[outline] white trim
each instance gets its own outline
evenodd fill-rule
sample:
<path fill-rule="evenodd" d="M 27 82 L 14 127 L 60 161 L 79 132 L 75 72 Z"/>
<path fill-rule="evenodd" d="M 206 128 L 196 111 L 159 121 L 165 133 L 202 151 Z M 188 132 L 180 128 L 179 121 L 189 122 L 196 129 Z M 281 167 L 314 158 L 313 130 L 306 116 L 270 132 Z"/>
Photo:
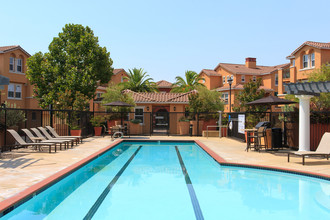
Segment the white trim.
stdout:
<path fill-rule="evenodd" d="M 311 67 L 313 68 L 307 68 L 299 69 L 299 71 L 302 71 L 315 69 L 315 67 Z"/>

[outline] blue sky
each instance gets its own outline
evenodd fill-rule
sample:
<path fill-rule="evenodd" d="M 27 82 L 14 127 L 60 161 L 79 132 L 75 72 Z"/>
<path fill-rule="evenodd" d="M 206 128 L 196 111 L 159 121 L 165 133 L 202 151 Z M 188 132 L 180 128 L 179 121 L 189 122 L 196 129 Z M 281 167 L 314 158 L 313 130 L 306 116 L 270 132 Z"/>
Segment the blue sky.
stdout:
<path fill-rule="evenodd" d="M 137 1 L 75 0 L 40 1 L 34 0 L 17 0 L 13 1 L 1 1 L 1 12 L 0 45 L 20 45 L 32 55 L 38 51 L 47 52 L 49 44 L 67 23 L 81 24 L 92 28 L 95 35 L 99 37 L 99 43 L 110 51 L 114 68 L 123 68 L 127 70 L 134 67 L 143 68 L 156 81 L 164 79 L 173 83 L 177 75 L 184 76 L 185 70 L 192 70 L 198 72 L 205 68 L 214 69 L 219 62 L 230 63 L 244 63 L 246 57 L 257 57 L 257 65 L 276 65 L 289 62 L 284 58 L 305 41 L 330 42 L 330 23 L 330 0 L 315 0 L 311 1 L 299 0 L 246 0 L 242 1 L 238 0 L 225 1 L 221 0 L 169 0 L 163 1 L 153 0 Z"/>

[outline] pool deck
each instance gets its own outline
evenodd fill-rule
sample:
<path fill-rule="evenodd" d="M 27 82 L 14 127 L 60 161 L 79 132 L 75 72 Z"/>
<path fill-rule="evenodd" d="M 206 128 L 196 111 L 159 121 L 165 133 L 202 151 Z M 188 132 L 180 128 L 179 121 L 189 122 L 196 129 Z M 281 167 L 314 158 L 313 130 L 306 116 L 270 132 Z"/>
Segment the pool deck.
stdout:
<path fill-rule="evenodd" d="M 109 137 L 93 137 L 84 139 L 84 143 L 77 146 L 72 149 L 64 150 L 49 154 L 48 151 L 42 152 L 25 149 L 15 150 L 11 152 L 3 153 L 0 157 L 0 202 L 16 194 L 75 163 L 99 151 L 113 143 Z M 247 164 L 261 166 L 268 166 L 293 170 L 308 172 L 330 176 L 330 160 L 322 159 L 306 158 L 306 163 L 304 167 L 302 164 L 302 158 L 294 156 L 290 157 L 290 163 L 287 162 L 287 154 L 283 153 L 274 153 L 262 151 L 260 153 L 253 151 L 245 152 L 246 143 L 227 138 L 214 138 L 192 137 L 153 136 L 151 137 L 137 137 L 135 139 L 168 140 L 199 140 L 209 148 L 228 162 L 233 163 Z M 132 141 L 135 137 L 128 139 Z"/>

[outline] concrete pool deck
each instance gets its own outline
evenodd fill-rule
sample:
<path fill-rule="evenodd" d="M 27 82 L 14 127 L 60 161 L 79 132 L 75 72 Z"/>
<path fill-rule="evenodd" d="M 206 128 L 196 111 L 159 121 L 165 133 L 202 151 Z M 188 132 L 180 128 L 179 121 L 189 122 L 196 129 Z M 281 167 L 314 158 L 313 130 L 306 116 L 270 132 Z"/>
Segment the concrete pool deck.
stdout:
<path fill-rule="evenodd" d="M 93 137 L 84 139 L 84 143 L 74 148 L 49 154 L 48 151 L 42 152 L 38 152 L 26 149 L 15 150 L 11 152 L 3 153 L 0 158 L 0 202 L 14 195 L 54 174 L 104 148 L 113 143 L 110 137 Z M 246 143 L 227 138 L 215 138 L 193 137 L 151 136 L 153 137 L 134 137 L 127 140 L 140 139 L 163 140 L 199 140 L 209 148 L 228 162 L 233 163 L 250 164 L 260 166 L 268 166 L 314 173 L 324 175 L 330 176 L 330 160 L 310 158 L 306 158 L 306 165 L 302 166 L 302 158 L 292 156 L 290 164 L 287 161 L 287 154 L 283 153 L 257 152 L 253 151 L 245 152 Z"/>

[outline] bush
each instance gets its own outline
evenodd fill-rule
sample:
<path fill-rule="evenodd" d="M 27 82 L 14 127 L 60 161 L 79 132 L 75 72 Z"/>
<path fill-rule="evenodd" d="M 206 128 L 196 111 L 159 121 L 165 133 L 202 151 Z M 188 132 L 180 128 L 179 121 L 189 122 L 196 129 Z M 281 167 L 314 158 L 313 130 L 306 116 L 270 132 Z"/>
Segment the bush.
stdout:
<path fill-rule="evenodd" d="M 24 111 L 20 110 L 9 109 L 9 110 L 0 109 L 0 127 L 5 128 L 5 126 L 10 127 L 17 126 L 21 123 L 25 122 L 28 119 L 26 119 Z M 14 108 L 17 106 L 13 105 L 15 106 L 11 106 L 9 107 Z M 5 117 L 5 113 L 6 115 L 6 120 Z M 7 103 L 6 105 L 8 105 Z M 6 114 L 5 112 L 6 110 Z"/>
<path fill-rule="evenodd" d="M 133 119 L 129 121 L 132 122 L 134 124 L 138 124 L 142 122 L 142 120 L 138 119 Z"/>
<path fill-rule="evenodd" d="M 92 122 L 93 127 L 100 127 L 101 125 L 105 120 L 105 119 L 104 117 L 100 115 L 97 115 L 93 117 L 90 119 L 91 124 Z"/>

